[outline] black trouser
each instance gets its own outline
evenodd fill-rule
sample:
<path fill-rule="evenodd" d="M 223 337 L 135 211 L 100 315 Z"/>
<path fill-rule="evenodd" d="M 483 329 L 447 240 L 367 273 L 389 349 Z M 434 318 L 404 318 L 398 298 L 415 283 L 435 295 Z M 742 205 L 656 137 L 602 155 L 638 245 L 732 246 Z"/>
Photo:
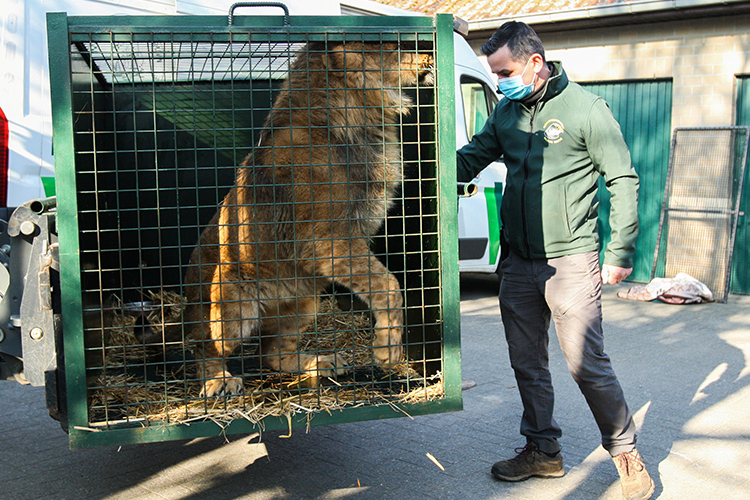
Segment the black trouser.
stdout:
<path fill-rule="evenodd" d="M 500 293 L 500 307 L 511 360 L 524 408 L 520 433 L 548 454 L 559 451 L 558 439 L 563 433 L 553 417 L 554 395 L 549 369 L 548 352 L 550 317 L 554 321 L 559 342 L 570 372 L 584 396 L 594 416 L 602 436 L 602 445 L 612 456 L 634 449 L 636 440 L 635 425 L 609 358 L 604 352 L 601 319 L 601 281 L 598 251 L 549 259 L 524 259 L 512 251 L 502 264 L 503 278 Z"/>

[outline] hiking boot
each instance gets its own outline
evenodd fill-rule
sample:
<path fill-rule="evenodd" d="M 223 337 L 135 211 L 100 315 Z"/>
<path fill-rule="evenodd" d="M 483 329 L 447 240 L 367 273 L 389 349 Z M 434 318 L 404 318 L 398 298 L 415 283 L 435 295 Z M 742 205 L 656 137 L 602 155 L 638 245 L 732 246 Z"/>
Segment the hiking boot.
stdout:
<path fill-rule="evenodd" d="M 525 480 L 531 477 L 551 478 L 556 477 L 562 477 L 565 473 L 563 467 L 563 461 L 560 451 L 552 457 L 541 451 L 534 443 L 528 443 L 525 447 L 515 449 L 517 456 L 511 459 L 498 462 L 494 464 L 491 470 L 494 477 L 503 481 L 516 482 Z"/>
<path fill-rule="evenodd" d="M 624 452 L 612 458 L 620 476 L 620 480 L 623 498 L 625 500 L 648 500 L 654 492 L 655 487 L 653 481 L 647 471 L 643 459 L 637 450 L 635 448 L 630 452 Z"/>

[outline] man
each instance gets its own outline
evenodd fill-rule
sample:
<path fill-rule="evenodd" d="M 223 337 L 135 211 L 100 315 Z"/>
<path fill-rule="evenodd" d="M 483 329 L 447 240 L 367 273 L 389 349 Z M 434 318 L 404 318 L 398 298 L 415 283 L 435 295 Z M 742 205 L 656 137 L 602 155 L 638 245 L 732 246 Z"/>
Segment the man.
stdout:
<path fill-rule="evenodd" d="M 457 152 L 458 180 L 467 182 L 491 162 L 503 156 L 508 170 L 501 211 L 505 238 L 511 250 L 501 265 L 503 276 L 500 293 L 500 308 L 511 360 L 524 408 L 520 430 L 528 442 L 515 458 L 498 462 L 492 468 L 493 475 L 500 480 L 519 481 L 533 477 L 560 477 L 565 474 L 558 439 L 563 433 L 553 417 L 554 396 L 548 364 L 548 331 L 551 318 L 570 371 L 590 407 L 600 431 L 604 448 L 612 455 L 620 476 L 624 499 L 649 499 L 655 488 L 636 446 L 635 424 L 608 356 L 604 353 L 601 320 L 601 283 L 617 284 L 630 274 L 638 225 L 637 205 L 638 179 L 618 125 L 605 102 L 568 79 L 560 62 L 546 62 L 541 41 L 531 27 L 517 21 L 503 24 L 481 49 L 498 80 L 498 92 L 504 94 L 480 133 Z M 597 182 L 601 175 L 611 195 L 611 239 L 600 269 L 597 227 Z"/>

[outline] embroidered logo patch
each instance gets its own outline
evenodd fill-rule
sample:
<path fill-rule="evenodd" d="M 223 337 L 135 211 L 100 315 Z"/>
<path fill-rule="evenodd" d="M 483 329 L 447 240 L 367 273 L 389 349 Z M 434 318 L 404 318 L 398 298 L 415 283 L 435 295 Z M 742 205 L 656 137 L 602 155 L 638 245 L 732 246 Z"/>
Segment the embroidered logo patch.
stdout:
<path fill-rule="evenodd" d="M 560 120 L 556 119 L 552 119 L 547 121 L 544 125 L 544 137 L 547 142 L 553 144 L 557 143 L 562 141 L 562 135 L 564 131 L 564 125 Z"/>

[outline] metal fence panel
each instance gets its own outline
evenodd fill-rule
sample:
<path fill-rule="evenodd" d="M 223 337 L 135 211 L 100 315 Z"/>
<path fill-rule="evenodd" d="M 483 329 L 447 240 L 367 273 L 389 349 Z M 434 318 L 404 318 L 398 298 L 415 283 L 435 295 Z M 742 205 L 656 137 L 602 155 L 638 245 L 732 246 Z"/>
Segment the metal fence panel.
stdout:
<path fill-rule="evenodd" d="M 750 132 L 750 127 L 708 127 L 704 128 L 679 128 L 674 131 L 668 176 L 660 222 L 659 237 L 654 257 L 652 276 L 672 277 L 681 271 L 705 283 L 719 301 L 725 301 L 729 292 L 732 261 Z"/>

